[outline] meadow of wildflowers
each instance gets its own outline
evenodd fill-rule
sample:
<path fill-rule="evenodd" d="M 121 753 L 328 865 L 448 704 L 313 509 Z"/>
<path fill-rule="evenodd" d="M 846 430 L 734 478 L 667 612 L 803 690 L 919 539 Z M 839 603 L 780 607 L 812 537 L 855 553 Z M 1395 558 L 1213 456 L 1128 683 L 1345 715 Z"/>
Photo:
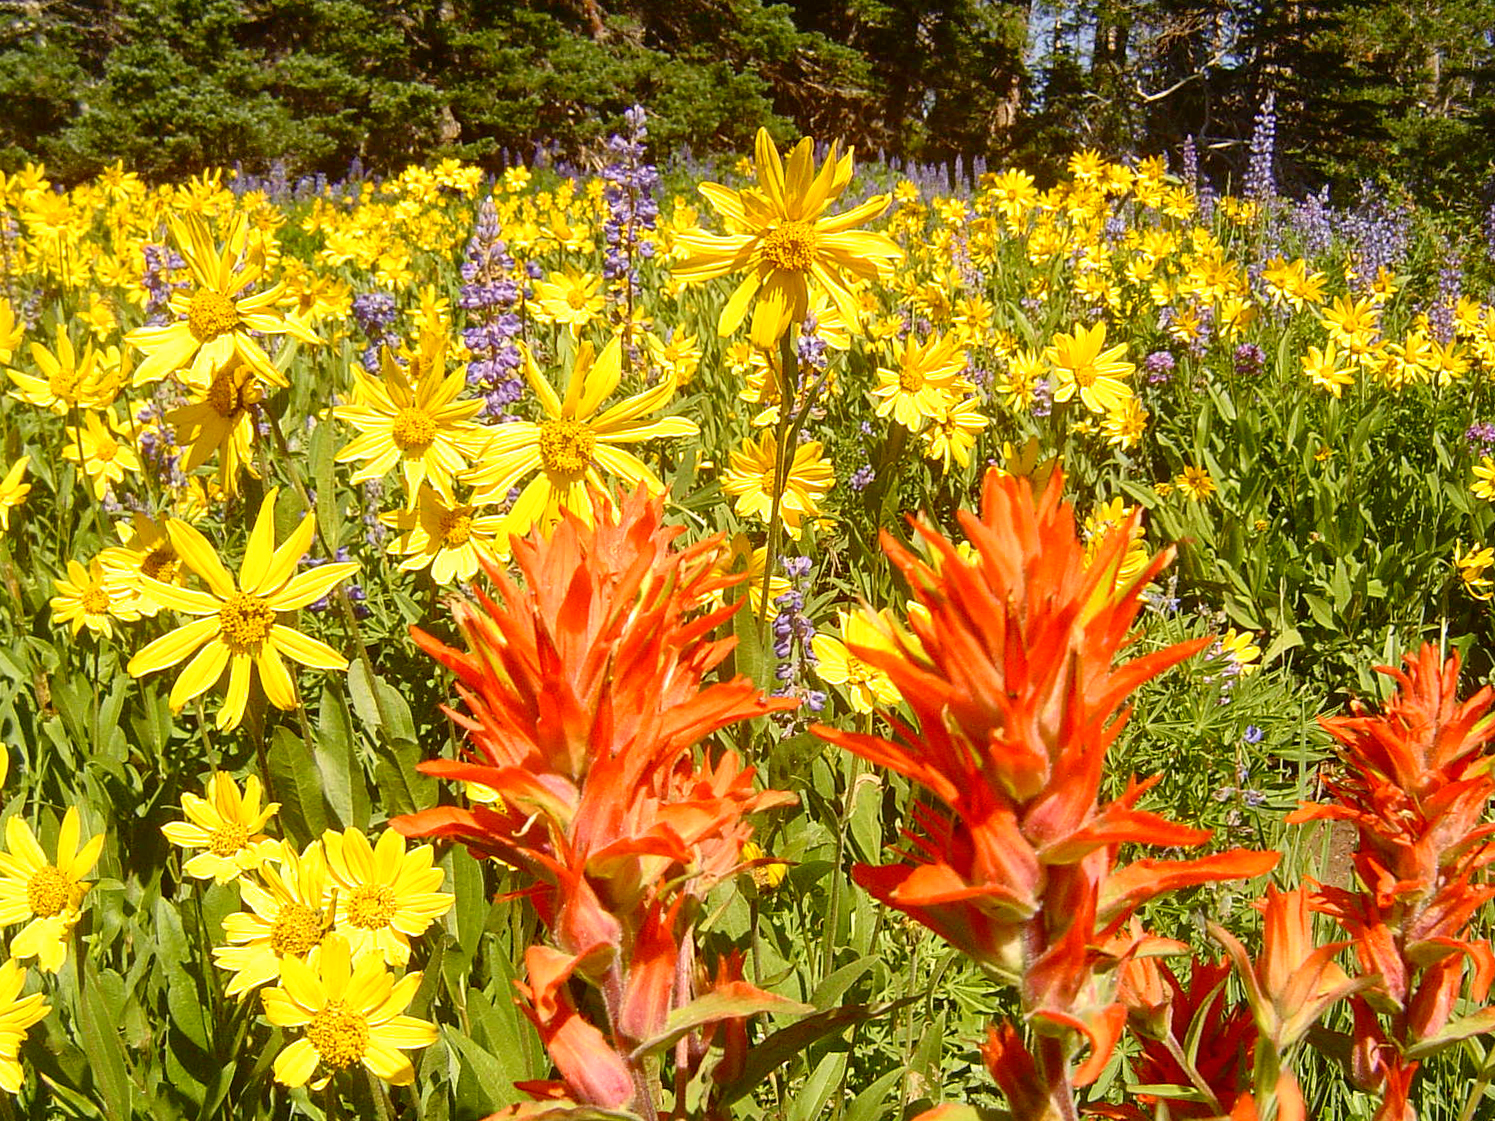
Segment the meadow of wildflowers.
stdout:
<path fill-rule="evenodd" d="M 1065 180 L 1044 190 L 1023 171 L 893 167 L 808 138 L 709 166 L 655 159 L 640 108 L 596 175 L 546 159 L 492 176 L 458 163 L 292 186 L 209 170 L 187 183 L 151 187 L 121 168 L 64 192 L 37 166 L 0 181 L 0 725 L 4 826 L 0 860 L 0 1116 L 255 1118 L 989 1118 L 1478 1118 L 1491 1115 L 1490 766 L 1495 517 L 1495 325 L 1480 231 L 1462 240 L 1370 185 L 1348 203 L 1278 194 L 1269 98 L 1240 195 L 1201 181 L 1195 164 L 1075 153 Z"/>

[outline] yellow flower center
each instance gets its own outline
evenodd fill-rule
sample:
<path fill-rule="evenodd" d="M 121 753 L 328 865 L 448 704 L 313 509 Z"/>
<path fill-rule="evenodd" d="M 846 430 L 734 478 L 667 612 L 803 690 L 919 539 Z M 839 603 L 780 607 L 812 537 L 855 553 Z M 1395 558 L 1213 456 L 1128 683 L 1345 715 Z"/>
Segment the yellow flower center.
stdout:
<path fill-rule="evenodd" d="M 239 823 L 228 822 L 211 834 L 209 844 L 212 854 L 219 857 L 228 857 L 236 854 L 245 847 L 249 834 L 247 827 Z"/>
<path fill-rule="evenodd" d="M 471 537 L 473 516 L 468 508 L 445 512 L 440 520 L 439 531 L 443 546 L 454 548 L 464 545 Z"/>
<path fill-rule="evenodd" d="M 921 390 L 925 382 L 925 378 L 923 372 L 913 365 L 906 364 L 902 367 L 899 377 L 899 384 L 901 389 L 910 393 L 915 393 Z"/>
<path fill-rule="evenodd" d="M 240 320 L 238 310 L 233 301 L 220 293 L 207 289 L 201 289 L 193 296 L 188 309 L 187 316 L 190 333 L 200 342 L 206 342 L 235 329 Z"/>
<path fill-rule="evenodd" d="M 804 222 L 792 221 L 775 228 L 764 237 L 761 246 L 761 257 L 775 269 L 806 272 L 810 270 L 815 258 L 817 239 L 812 225 Z"/>
<path fill-rule="evenodd" d="M 356 927 L 372 930 L 381 929 L 389 925 L 398 908 L 393 889 L 386 885 L 365 884 L 357 887 L 350 893 L 346 906 L 346 912 L 349 923 Z"/>
<path fill-rule="evenodd" d="M 1072 372 L 1077 385 L 1082 388 L 1087 388 L 1093 385 L 1097 379 L 1096 369 L 1088 363 L 1080 366 Z"/>
<path fill-rule="evenodd" d="M 58 372 L 50 377 L 48 381 L 49 390 L 54 397 L 72 404 L 78 393 L 80 377 L 75 369 L 60 368 Z"/>
<path fill-rule="evenodd" d="M 111 462 L 118 455 L 119 445 L 118 441 L 109 436 L 105 436 L 98 440 L 95 452 L 95 459 L 105 463 Z"/>
<path fill-rule="evenodd" d="M 421 454 L 434 442 L 438 426 L 428 413 L 418 408 L 402 408 L 394 419 L 391 430 L 391 439 L 403 452 Z"/>
<path fill-rule="evenodd" d="M 220 371 L 211 384 L 206 395 L 206 402 L 224 418 L 235 418 L 263 398 L 263 394 L 257 385 L 251 381 L 240 383 L 237 373 L 231 370 Z"/>
<path fill-rule="evenodd" d="M 569 307 L 574 310 L 580 310 L 586 305 L 587 299 L 587 294 L 580 288 L 573 288 L 566 294 L 566 301 Z"/>
<path fill-rule="evenodd" d="M 85 613 L 92 615 L 108 615 L 110 606 L 110 597 L 107 591 L 100 587 L 91 587 L 82 594 L 80 602 Z"/>
<path fill-rule="evenodd" d="M 596 441 L 595 435 L 589 427 L 576 421 L 562 419 L 542 421 L 539 441 L 543 466 L 549 474 L 567 477 L 580 476 L 591 463 Z"/>
<path fill-rule="evenodd" d="M 173 548 L 169 544 L 163 543 L 153 548 L 141 563 L 141 575 L 163 582 L 170 582 L 175 578 L 178 568 L 179 560 Z"/>
<path fill-rule="evenodd" d="M 70 881 L 62 871 L 52 866 L 44 866 L 33 873 L 27 883 L 27 903 L 33 914 L 44 918 L 56 916 L 65 910 L 72 897 Z"/>
<path fill-rule="evenodd" d="M 294 902 L 285 905 L 281 910 L 272 927 L 269 941 L 272 950 L 279 956 L 289 955 L 302 956 L 321 943 L 326 930 L 320 913 L 303 904 Z"/>
<path fill-rule="evenodd" d="M 342 1000 L 331 1000 L 314 1017 L 306 1029 L 306 1037 L 324 1062 L 335 1068 L 346 1068 L 362 1060 L 367 1050 L 370 1034 L 365 1016 L 346 1008 Z"/>
<path fill-rule="evenodd" d="M 260 598 L 240 592 L 234 594 L 219 611 L 221 638 L 233 654 L 243 654 L 256 651 L 269 635 L 276 620 L 276 612 Z"/>

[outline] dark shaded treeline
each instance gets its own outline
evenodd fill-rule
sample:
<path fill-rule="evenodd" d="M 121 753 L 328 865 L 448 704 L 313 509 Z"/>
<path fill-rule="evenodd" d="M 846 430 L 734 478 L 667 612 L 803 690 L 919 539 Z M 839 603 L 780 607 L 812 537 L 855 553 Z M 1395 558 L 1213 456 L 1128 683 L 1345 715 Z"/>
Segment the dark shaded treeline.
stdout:
<path fill-rule="evenodd" d="M 1205 170 L 1218 182 L 1241 180 L 1254 114 L 1268 91 L 1276 96 L 1278 184 L 1294 194 L 1377 176 L 1403 182 L 1424 202 L 1481 214 L 1495 157 L 1495 1 L 1283 0 L 801 0 L 783 5 L 756 0 L 109 0 L 6 0 L 0 20 L 0 168 L 40 159 L 59 180 L 74 181 L 117 159 L 151 177 L 181 176 L 213 163 L 339 174 L 356 158 L 375 172 L 445 155 L 491 164 L 544 142 L 583 162 L 596 158 L 627 105 L 645 103 L 656 149 L 744 150 L 760 123 L 786 138 L 800 130 L 927 163 L 975 155 L 1053 176 L 1074 148 L 1176 156 L 1185 137 L 1195 135 Z"/>

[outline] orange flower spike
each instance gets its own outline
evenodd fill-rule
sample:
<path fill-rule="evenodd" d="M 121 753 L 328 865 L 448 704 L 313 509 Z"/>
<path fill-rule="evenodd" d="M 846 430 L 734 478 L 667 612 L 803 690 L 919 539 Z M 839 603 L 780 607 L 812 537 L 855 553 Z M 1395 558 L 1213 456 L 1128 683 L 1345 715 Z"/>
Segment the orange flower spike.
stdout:
<path fill-rule="evenodd" d="M 1280 1055 L 1294 1047 L 1332 1004 L 1368 986 L 1369 979 L 1350 979 L 1332 959 L 1348 942 L 1314 945 L 1309 891 L 1305 888 L 1283 893 L 1272 886 L 1260 906 L 1265 915 L 1262 956 L 1253 964 L 1240 942 L 1217 924 L 1209 924 L 1210 934 L 1226 948 L 1246 988 L 1248 1000 L 1262 1035 L 1271 1040 Z"/>

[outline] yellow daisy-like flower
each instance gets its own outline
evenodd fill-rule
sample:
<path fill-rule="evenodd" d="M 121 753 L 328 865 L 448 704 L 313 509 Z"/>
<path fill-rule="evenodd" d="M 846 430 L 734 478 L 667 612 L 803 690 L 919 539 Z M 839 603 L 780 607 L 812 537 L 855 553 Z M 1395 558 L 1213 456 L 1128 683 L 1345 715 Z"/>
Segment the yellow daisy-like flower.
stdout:
<path fill-rule="evenodd" d="M 600 293 L 601 277 L 568 267 L 562 272 L 552 272 L 548 281 L 537 281 L 534 286 L 535 303 L 539 317 L 566 327 L 574 339 L 579 338 L 581 331 L 599 315 L 607 302 Z"/>
<path fill-rule="evenodd" d="M 348 661 L 330 647 L 278 621 L 282 613 L 296 611 L 321 598 L 359 567 L 352 563 L 329 563 L 296 575 L 296 567 L 310 547 L 315 531 L 315 516 L 308 512 L 283 546 L 274 547 L 274 510 L 278 489 L 272 488 L 265 496 L 248 541 L 236 584 L 205 537 L 189 524 L 173 518 L 166 525 L 171 544 L 187 566 L 208 585 L 208 591 L 192 590 L 143 577 L 144 592 L 163 606 L 199 618 L 152 642 L 132 658 L 127 669 L 135 677 L 177 664 L 197 651 L 175 682 L 168 701 L 174 712 L 215 684 L 227 668 L 229 675 L 227 693 L 217 717 L 217 728 L 227 731 L 239 725 L 247 701 L 251 677 L 256 670 L 269 701 L 285 711 L 296 706 L 296 688 L 282 656 L 311 668 L 344 670 Z"/>
<path fill-rule="evenodd" d="M 91 342 L 86 344 L 81 354 L 74 347 L 64 325 L 59 323 L 56 329 L 56 355 L 34 341 L 30 348 L 33 360 L 43 376 L 37 377 L 9 369 L 8 374 L 15 386 L 13 395 L 30 404 L 47 409 L 58 415 L 65 415 L 73 408 L 104 408 L 113 401 L 119 389 L 117 378 L 101 364 Z"/>
<path fill-rule="evenodd" d="M 879 417 L 892 416 L 896 422 L 912 432 L 921 429 L 926 421 L 946 413 L 970 386 L 962 376 L 966 363 L 966 354 L 953 335 L 934 334 L 921 344 L 910 334 L 895 355 L 897 369 L 878 367 L 879 385 L 871 392 L 877 400 L 875 410 Z"/>
<path fill-rule="evenodd" d="M 1334 342 L 1330 340 L 1322 350 L 1317 346 L 1309 345 L 1307 354 L 1300 359 L 1304 373 L 1314 386 L 1325 390 L 1339 400 L 1343 388 L 1354 383 L 1354 374 L 1348 370 L 1340 368 Z"/>
<path fill-rule="evenodd" d="M 144 578 L 170 584 L 183 584 L 187 573 L 167 533 L 164 522 L 158 522 L 143 513 L 137 512 L 131 516 L 127 531 L 121 526 L 121 533 L 128 532 L 129 536 L 123 544 L 105 549 L 99 556 L 109 585 L 128 597 L 139 614 L 153 618 L 163 606 L 150 596 Z"/>
<path fill-rule="evenodd" d="M 944 470 L 950 470 L 952 461 L 963 469 L 969 466 L 973 447 L 978 435 L 989 423 L 978 400 L 973 396 L 968 396 L 949 405 L 931 419 L 929 424 L 921 434 L 925 457 L 940 462 Z"/>
<path fill-rule="evenodd" d="M 67 426 L 66 431 L 67 441 L 63 449 L 63 457 L 72 462 L 81 462 L 95 497 L 102 500 L 114 485 L 123 481 L 126 471 L 139 472 L 140 463 L 135 451 L 122 439 L 127 433 L 112 414 L 103 420 L 98 413 L 88 411 L 81 426 Z"/>
<path fill-rule="evenodd" d="M 714 575 L 726 577 L 735 576 L 742 582 L 733 587 L 713 593 L 713 603 L 721 603 L 727 598 L 751 597 L 751 606 L 761 617 L 778 610 L 774 601 L 793 587 L 787 577 L 776 573 L 769 578 L 766 599 L 764 593 L 764 569 L 766 562 L 766 546 L 753 548 L 747 533 L 738 533 L 719 551 L 714 567 Z"/>
<path fill-rule="evenodd" d="M 1256 663 L 1261 655 L 1261 649 L 1255 644 L 1253 634 L 1249 632 L 1238 633 L 1233 627 L 1218 638 L 1218 654 L 1243 676 L 1256 672 L 1261 667 Z"/>
<path fill-rule="evenodd" d="M 100 558 L 94 558 L 86 568 L 76 560 L 68 561 L 68 578 L 54 578 L 54 588 L 57 593 L 50 601 L 53 624 L 70 624 L 72 633 L 75 637 L 85 626 L 93 633 L 112 638 L 114 621 L 135 621 L 141 616 L 133 598 L 127 590 L 111 579 Z"/>
<path fill-rule="evenodd" d="M 220 250 L 203 218 L 197 214 L 168 217 L 169 227 L 196 285 L 193 293 L 177 292 L 170 299 L 171 310 L 181 318 L 166 326 L 137 328 L 124 338 L 147 355 L 134 372 L 134 384 L 143 385 L 184 369 L 188 381 L 205 388 L 234 355 L 261 379 L 277 387 L 289 384 L 250 332 L 291 335 L 311 345 L 321 340 L 297 319 L 285 317 L 276 307 L 285 290 L 278 283 L 245 297 L 239 294 L 261 277 L 262 268 L 244 253 L 249 233 L 246 215 L 235 215 L 230 221 Z"/>
<path fill-rule="evenodd" d="M 1127 350 L 1124 343 L 1105 350 L 1106 325 L 1099 321 L 1093 328 L 1077 326 L 1071 334 L 1058 334 L 1044 353 L 1052 366 L 1055 380 L 1053 396 L 1054 402 L 1066 402 L 1078 393 L 1085 407 L 1093 413 L 1107 413 L 1119 410 L 1132 392 L 1124 380 L 1135 372 L 1135 365 L 1121 359 Z"/>
<path fill-rule="evenodd" d="M 231 356 L 226 364 L 216 372 L 207 388 L 195 394 L 197 400 L 169 411 L 164 416 L 165 421 L 175 427 L 177 443 L 188 450 L 180 468 L 185 473 L 191 473 L 204 464 L 215 452 L 219 452 L 219 483 L 228 497 L 236 496 L 241 466 L 255 474 L 252 462 L 253 445 L 257 435 L 255 409 L 263 398 L 263 390 L 252 367 Z"/>
<path fill-rule="evenodd" d="M 740 448 L 729 453 L 731 465 L 722 480 L 723 492 L 735 497 L 735 509 L 739 516 L 756 517 L 767 523 L 771 518 L 777 481 L 778 446 L 775 434 L 766 431 L 756 439 L 746 438 Z M 779 508 L 781 523 L 792 538 L 798 539 L 803 519 L 820 517 L 819 504 L 835 483 L 833 467 L 822 457 L 823 446 L 816 440 L 796 445 L 789 467 Z"/>
<path fill-rule="evenodd" d="M 499 425 L 470 477 L 475 504 L 500 500 L 523 479 L 536 471 L 507 514 L 507 533 L 523 536 L 536 524 L 547 529 L 559 520 L 562 507 L 589 521 L 592 513 L 587 487 L 603 488 L 602 470 L 625 481 L 630 488 L 642 483 L 658 495 L 665 487 L 644 462 L 618 445 L 659 437 L 686 437 L 700 434 L 695 422 L 682 416 L 643 419 L 667 403 L 676 390 L 673 380 L 666 378 L 653 387 L 598 412 L 621 381 L 621 341 L 615 336 L 594 359 L 590 343 L 580 345 L 564 400 L 541 374 L 528 349 L 521 347 L 524 371 L 545 415 L 541 421 Z"/>
<path fill-rule="evenodd" d="M 667 343 L 651 333 L 645 339 L 653 361 L 667 377 L 672 377 L 678 389 L 682 388 L 692 381 L 700 366 L 702 356 L 697 337 L 676 329 Z"/>
<path fill-rule="evenodd" d="M 838 613 L 838 629 L 844 642 L 828 634 L 820 633 L 813 637 L 812 646 L 816 659 L 816 672 L 823 681 L 844 688 L 854 710 L 860 713 L 869 713 L 879 706 L 896 705 L 902 696 L 886 673 L 859 658 L 849 647 L 854 646 L 893 653 L 897 650 L 890 636 L 892 625 L 885 608 L 882 617 L 869 618 L 862 611 Z"/>
<path fill-rule="evenodd" d="M 422 935 L 430 924 L 453 907 L 454 895 L 440 891 L 445 872 L 432 866 L 433 848 L 425 844 L 406 853 L 404 837 L 392 829 L 386 829 L 373 847 L 359 830 L 349 829 L 340 834 L 330 830 L 322 837 L 329 871 L 336 888 L 335 929 L 347 938 L 355 960 L 373 953 L 392 966 L 405 967 L 410 957 L 410 938 Z"/>
<path fill-rule="evenodd" d="M 213 949 L 214 964 L 233 973 L 224 993 L 237 997 L 281 976 L 285 961 L 313 961 L 331 927 L 330 885 L 322 842 L 313 840 L 300 854 L 289 842 L 280 842 L 272 851 L 273 857 L 258 869 L 259 880 L 247 876 L 240 882 L 241 899 L 248 909 L 225 916 L 222 926 L 229 945 Z"/>
<path fill-rule="evenodd" d="M 823 217 L 827 208 L 845 191 L 853 175 L 853 153 L 839 154 L 835 143 L 817 175 L 814 165 L 812 138 L 804 137 L 791 153 L 786 167 L 766 129 L 760 129 L 755 140 L 758 187 L 735 191 L 715 183 L 700 183 L 699 190 L 724 221 L 729 232 L 719 236 L 696 230 L 680 233 L 676 240 L 686 256 L 672 271 L 683 283 L 696 283 L 746 270 L 747 274 L 724 306 L 718 326 L 723 337 L 737 330 L 756 296 L 750 334 L 754 345 L 770 350 L 790 327 L 806 318 L 812 286 L 829 294 L 849 327 L 861 323 L 848 276 L 874 281 L 903 254 L 887 236 L 854 229 L 886 212 L 889 197 L 880 194 L 841 214 Z"/>
<path fill-rule="evenodd" d="M 1108 444 L 1128 450 L 1138 444 L 1146 431 L 1149 415 L 1136 397 L 1128 396 L 1119 408 L 1106 414 L 1102 426 Z"/>
<path fill-rule="evenodd" d="M 12 356 L 20 346 L 25 334 L 25 324 L 16 319 L 13 306 L 7 298 L 0 296 L 0 365 L 8 365 Z"/>
<path fill-rule="evenodd" d="M 1176 486 L 1193 501 L 1205 501 L 1219 490 L 1211 475 L 1203 468 L 1189 464 L 1175 480 Z"/>
<path fill-rule="evenodd" d="M 77 807 L 68 808 L 58 833 L 56 861 L 49 861 L 28 824 L 17 814 L 6 820 L 7 852 L 0 852 L 0 926 L 27 923 L 11 940 L 10 955 L 18 960 L 36 957 L 41 971 L 55 973 L 65 961 L 70 934 L 79 917 L 81 904 L 92 884 L 83 881 L 99 859 L 105 837 L 99 833 L 80 847 L 80 819 Z"/>
<path fill-rule="evenodd" d="M 8 531 L 11 510 L 23 504 L 31 491 L 31 484 L 22 481 L 30 462 L 30 456 L 22 456 L 9 469 L 0 481 L 0 531 Z"/>
<path fill-rule="evenodd" d="M 504 515 L 496 512 L 483 513 L 483 506 L 447 502 L 429 486 L 423 486 L 415 512 L 399 511 L 381 515 L 381 520 L 399 532 L 389 550 L 405 557 L 399 566 L 402 571 L 414 571 L 429 568 L 434 582 L 445 587 L 455 580 L 470 581 L 484 558 L 492 563 L 508 556 L 509 548 Z"/>
<path fill-rule="evenodd" d="M 337 462 L 367 461 L 351 479 L 355 483 L 380 479 L 399 464 L 406 491 L 406 509 L 414 508 L 423 483 L 429 483 L 447 502 L 454 502 L 452 478 L 467 468 L 468 461 L 488 438 L 488 430 L 472 422 L 484 406 L 481 400 L 457 400 L 467 383 L 460 369 L 443 378 L 440 365 L 426 372 L 413 387 L 387 347 L 381 354 L 381 381 L 355 368 L 355 403 L 334 409 L 334 416 L 355 426 L 361 434 L 337 453 Z"/>
<path fill-rule="evenodd" d="M 304 1029 L 303 1034 L 276 1057 L 273 1070 L 277 1082 L 293 1087 L 304 1085 L 321 1066 L 330 1074 L 360 1064 L 378 1078 L 395 1085 L 408 1085 L 414 1081 L 414 1067 L 402 1052 L 428 1046 L 439 1037 L 435 1024 L 403 1014 L 418 991 L 422 975 L 417 972 L 395 981 L 380 958 L 371 954 L 354 963 L 347 940 L 335 933 L 327 939 L 317 968 L 288 957 L 282 969 L 282 987 L 268 989 L 261 995 L 268 1020 L 279 1027 Z"/>
<path fill-rule="evenodd" d="M 1495 501 L 1495 460 L 1488 456 L 1483 456 L 1480 464 L 1474 466 L 1473 471 L 1476 480 L 1470 486 L 1471 493 L 1476 497 L 1488 501 Z"/>
<path fill-rule="evenodd" d="M 19 1049 L 24 1042 L 29 1028 L 45 1017 L 51 1009 L 41 992 L 22 997 L 20 993 L 26 982 L 26 970 L 17 960 L 10 958 L 0 965 L 0 1088 L 13 1095 L 20 1091 L 24 1073 L 19 1061 Z"/>
<path fill-rule="evenodd" d="M 1495 584 L 1485 574 L 1495 563 L 1495 548 L 1488 547 L 1464 549 L 1461 544 L 1456 547 L 1453 563 L 1467 592 L 1474 598 L 1488 602 L 1495 594 Z"/>
<path fill-rule="evenodd" d="M 231 882 L 246 872 L 260 868 L 279 848 L 279 844 L 261 831 L 280 806 L 273 802 L 261 808 L 261 785 L 257 775 L 247 777 L 242 793 L 232 776 L 225 772 L 214 772 L 207 783 L 206 798 L 190 793 L 183 793 L 181 806 L 187 820 L 165 824 L 161 830 L 169 841 L 185 848 L 206 850 L 195 855 L 182 866 L 187 875 L 203 879 L 211 878 L 221 885 Z"/>

